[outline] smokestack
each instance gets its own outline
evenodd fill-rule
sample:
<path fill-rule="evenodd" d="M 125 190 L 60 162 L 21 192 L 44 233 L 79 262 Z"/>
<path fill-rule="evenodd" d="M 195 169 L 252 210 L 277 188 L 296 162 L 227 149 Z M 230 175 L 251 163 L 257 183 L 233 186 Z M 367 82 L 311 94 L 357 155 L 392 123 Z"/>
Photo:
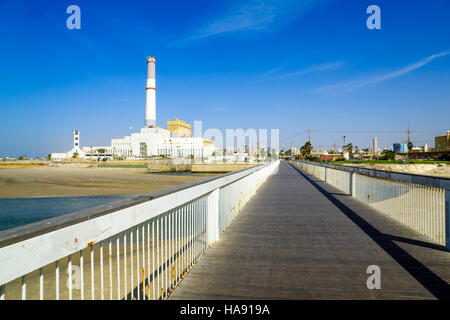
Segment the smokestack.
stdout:
<path fill-rule="evenodd" d="M 146 99 L 146 110 L 145 127 L 149 128 L 156 127 L 156 94 L 155 71 L 155 65 L 156 61 L 154 57 L 147 57 L 147 76 Z"/>

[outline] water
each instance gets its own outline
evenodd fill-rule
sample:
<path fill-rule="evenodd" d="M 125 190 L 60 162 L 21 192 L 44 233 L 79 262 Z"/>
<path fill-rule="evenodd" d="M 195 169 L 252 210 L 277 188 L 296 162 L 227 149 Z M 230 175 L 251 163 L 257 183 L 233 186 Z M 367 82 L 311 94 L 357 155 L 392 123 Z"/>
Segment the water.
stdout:
<path fill-rule="evenodd" d="M 0 199 L 0 231 L 58 216 L 106 204 L 123 199 L 129 198 L 136 195 L 110 195 L 106 196 L 83 196 L 61 197 L 31 198 L 22 198 Z"/>

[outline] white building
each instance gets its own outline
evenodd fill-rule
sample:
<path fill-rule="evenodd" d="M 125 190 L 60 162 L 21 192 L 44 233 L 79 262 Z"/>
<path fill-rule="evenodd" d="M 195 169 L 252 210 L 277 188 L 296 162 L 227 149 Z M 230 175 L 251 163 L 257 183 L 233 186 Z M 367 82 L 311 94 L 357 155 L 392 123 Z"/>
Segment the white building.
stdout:
<path fill-rule="evenodd" d="M 193 156 L 197 158 L 209 157 L 214 151 L 214 145 L 210 140 L 191 137 L 190 126 L 182 121 L 178 120 L 170 121 L 173 126 L 177 123 L 185 127 L 183 128 L 184 132 L 189 132 L 181 137 L 177 132 L 179 132 L 175 127 L 173 131 L 156 126 L 156 98 L 155 61 L 154 57 L 147 57 L 147 62 L 148 66 L 147 71 L 146 104 L 146 112 L 145 127 L 138 133 L 134 133 L 121 139 L 112 139 L 111 144 L 114 155 L 128 157 L 140 157 L 159 156 L 178 157 L 187 158 Z"/>
<path fill-rule="evenodd" d="M 77 137 L 74 136 L 74 149 L 66 153 L 56 153 L 52 154 L 52 160 L 58 161 L 72 157 L 75 152 L 81 157 L 86 158 L 107 158 L 112 157 L 139 158 L 157 156 L 177 157 L 188 158 L 194 156 L 194 158 L 205 158 L 213 154 L 215 149 L 214 142 L 210 140 L 202 138 L 192 137 L 189 124 L 177 119 L 173 121 L 168 121 L 168 129 L 163 128 L 156 126 L 156 98 L 155 61 L 154 57 L 147 57 L 147 76 L 146 99 L 145 127 L 141 129 L 139 133 L 133 133 L 129 136 L 111 140 L 111 146 L 105 147 L 85 147 L 80 150 L 79 143 L 79 133 L 76 129 Z"/>
<path fill-rule="evenodd" d="M 73 147 L 70 151 L 62 153 L 52 153 L 51 156 L 51 160 L 56 161 L 60 161 L 68 158 L 77 157 L 84 157 L 85 155 L 84 151 L 80 148 L 80 134 L 79 130 L 74 130 L 73 133 Z"/>

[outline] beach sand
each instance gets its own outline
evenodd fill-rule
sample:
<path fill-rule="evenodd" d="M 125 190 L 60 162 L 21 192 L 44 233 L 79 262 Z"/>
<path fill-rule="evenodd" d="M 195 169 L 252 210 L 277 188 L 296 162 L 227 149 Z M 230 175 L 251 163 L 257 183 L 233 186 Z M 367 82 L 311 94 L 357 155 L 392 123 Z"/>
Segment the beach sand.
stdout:
<path fill-rule="evenodd" d="M 152 192 L 158 190 L 167 188 L 205 178 L 207 176 L 190 176 L 155 174 L 148 173 L 146 169 L 112 168 L 80 168 L 58 167 L 31 167 L 27 168 L 0 168 L 0 198 L 33 197 L 62 196 L 116 195 L 119 194 L 135 194 Z"/>

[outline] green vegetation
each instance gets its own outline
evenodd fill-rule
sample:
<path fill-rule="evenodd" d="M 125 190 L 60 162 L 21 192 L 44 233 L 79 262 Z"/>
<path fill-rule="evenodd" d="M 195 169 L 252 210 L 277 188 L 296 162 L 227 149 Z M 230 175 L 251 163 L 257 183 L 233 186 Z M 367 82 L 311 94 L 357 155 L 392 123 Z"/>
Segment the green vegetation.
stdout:
<path fill-rule="evenodd" d="M 102 148 L 100 148 L 96 150 L 98 151 L 96 152 L 103 154 L 106 152 L 106 149 Z"/>
<path fill-rule="evenodd" d="M 311 153 L 313 148 L 310 142 L 308 140 L 300 149 L 301 153 L 303 156 L 303 157 L 307 158 L 309 157 Z"/>
<path fill-rule="evenodd" d="M 387 150 L 389 151 L 385 151 L 381 157 L 380 156 L 379 160 L 395 160 L 395 153 L 393 151 Z"/>

